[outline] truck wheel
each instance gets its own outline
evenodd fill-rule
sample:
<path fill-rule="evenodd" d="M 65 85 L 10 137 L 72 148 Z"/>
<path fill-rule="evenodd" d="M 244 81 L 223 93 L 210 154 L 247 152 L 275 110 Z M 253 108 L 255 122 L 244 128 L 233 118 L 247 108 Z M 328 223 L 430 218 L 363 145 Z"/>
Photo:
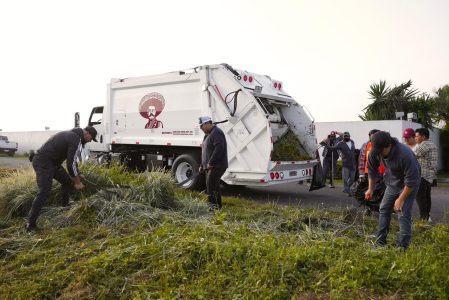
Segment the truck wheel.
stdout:
<path fill-rule="evenodd" d="M 201 188 L 202 176 L 200 175 L 193 177 L 193 176 L 198 174 L 199 167 L 199 163 L 192 155 L 188 154 L 179 155 L 175 160 L 171 169 L 171 172 L 177 184 L 185 181 L 190 178 L 193 178 L 184 183 L 181 187 L 183 188 L 192 190 Z"/>

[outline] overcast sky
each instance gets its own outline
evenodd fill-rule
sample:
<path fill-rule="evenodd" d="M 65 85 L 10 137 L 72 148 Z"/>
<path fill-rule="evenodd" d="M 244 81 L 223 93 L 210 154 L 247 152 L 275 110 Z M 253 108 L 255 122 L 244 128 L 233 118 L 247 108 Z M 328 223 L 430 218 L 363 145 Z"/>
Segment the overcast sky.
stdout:
<path fill-rule="evenodd" d="M 235 68 L 268 75 L 283 82 L 285 90 L 301 104 L 306 106 L 317 121 L 334 121 L 357 120 L 362 109 L 371 102 L 367 94 L 370 84 L 383 80 L 392 86 L 411 79 L 418 90 L 429 93 L 449 82 L 449 1 L 443 0 L 364 1 L 360 0 L 335 1 L 240 0 L 138 1 L 131 0 L 87 1 L 30 1 L 3 1 L 0 10 L 0 109 L 0 128 L 4 131 L 43 130 L 45 126 L 55 129 L 68 129 L 73 127 L 73 116 L 78 110 L 81 114 L 81 124 L 85 127 L 91 107 L 104 104 L 106 100 L 106 85 L 110 79 L 163 73 L 206 64 L 228 63 Z"/>

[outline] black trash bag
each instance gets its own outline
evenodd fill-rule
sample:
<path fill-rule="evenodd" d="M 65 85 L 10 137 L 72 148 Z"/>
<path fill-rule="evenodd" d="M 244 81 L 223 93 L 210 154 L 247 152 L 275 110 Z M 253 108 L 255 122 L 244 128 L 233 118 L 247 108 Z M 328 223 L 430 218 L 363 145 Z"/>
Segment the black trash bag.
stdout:
<path fill-rule="evenodd" d="M 361 177 L 352 185 L 350 189 L 354 197 L 358 202 L 362 206 L 363 205 L 371 210 L 378 211 L 385 191 L 386 190 L 386 186 L 382 178 L 377 181 L 374 187 L 372 199 L 370 200 L 365 200 L 365 194 L 368 188 L 368 177 Z"/>
<path fill-rule="evenodd" d="M 350 190 L 353 196 L 356 200 L 360 202 L 360 201 L 365 200 L 365 192 L 367 191 L 368 187 L 368 180 L 366 177 L 362 177 L 355 181 L 350 188 Z"/>
<path fill-rule="evenodd" d="M 312 181 L 310 186 L 309 191 L 317 190 L 322 188 L 325 187 L 325 179 L 323 175 L 322 164 L 321 166 L 319 154 L 318 149 L 316 152 L 316 157 L 318 160 L 318 164 L 314 166 L 313 170 L 313 174 Z"/>

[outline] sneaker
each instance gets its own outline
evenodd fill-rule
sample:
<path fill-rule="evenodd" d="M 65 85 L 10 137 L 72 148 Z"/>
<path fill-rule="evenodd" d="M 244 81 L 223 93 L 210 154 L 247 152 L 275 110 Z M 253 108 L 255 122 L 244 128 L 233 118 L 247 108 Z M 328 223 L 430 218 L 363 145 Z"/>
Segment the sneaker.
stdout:
<path fill-rule="evenodd" d="M 335 186 L 333 185 L 329 185 L 329 188 L 335 188 Z"/>
<path fill-rule="evenodd" d="M 428 218 L 428 223 L 432 223 L 433 222 L 431 216 L 430 218 L 430 214 Z"/>

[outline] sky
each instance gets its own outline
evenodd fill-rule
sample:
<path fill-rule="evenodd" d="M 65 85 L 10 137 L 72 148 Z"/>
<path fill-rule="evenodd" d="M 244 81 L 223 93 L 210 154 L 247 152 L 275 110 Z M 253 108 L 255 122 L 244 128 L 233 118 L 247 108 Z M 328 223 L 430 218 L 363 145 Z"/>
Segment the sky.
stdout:
<path fill-rule="evenodd" d="M 92 107 L 106 104 L 107 83 L 112 79 L 156 74 L 191 68 L 199 65 L 227 63 L 237 69 L 268 75 L 283 82 L 283 88 L 301 104 L 306 106 L 317 122 L 358 120 L 363 108 L 372 102 L 367 93 L 371 84 L 384 80 L 392 86 L 411 80 L 419 91 L 432 94 L 435 89 L 449 83 L 449 1 L 443 0 L 312 0 L 308 1 L 296 0 L 188 0 L 141 1 L 133 0 L 85 1 L 18 0 L 1 2 L 0 11 L 0 130 L 5 131 L 44 130 L 45 126 L 53 130 L 71 129 L 74 124 L 74 112 L 80 112 L 82 126 L 86 125 Z"/>

